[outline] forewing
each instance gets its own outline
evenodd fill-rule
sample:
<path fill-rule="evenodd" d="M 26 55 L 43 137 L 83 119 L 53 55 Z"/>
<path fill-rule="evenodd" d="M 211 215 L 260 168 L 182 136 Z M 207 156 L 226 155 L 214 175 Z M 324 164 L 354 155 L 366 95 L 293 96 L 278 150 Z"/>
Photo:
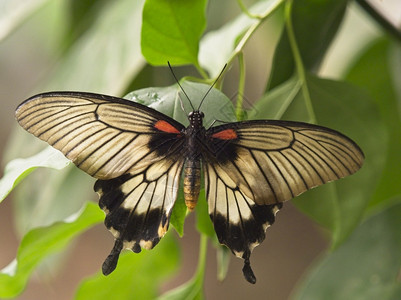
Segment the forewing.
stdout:
<path fill-rule="evenodd" d="M 279 121 L 246 121 L 219 126 L 209 129 L 207 136 L 207 143 L 206 160 L 218 165 L 237 185 L 239 189 L 257 204 L 261 205 L 282 203 L 312 188 L 349 175 L 357 171 L 362 165 L 364 158 L 362 151 L 351 139 L 336 131 L 320 126 L 297 122 Z"/>
<path fill-rule="evenodd" d="M 161 159 L 178 153 L 182 150 L 183 137 L 180 132 L 184 127 L 179 123 L 167 116 L 145 106 L 123 99 L 109 96 L 87 93 L 57 92 L 37 95 L 23 102 L 16 110 L 16 117 L 20 125 L 28 131 L 60 151 L 80 168 L 95 178 L 104 179 L 115 178 L 127 173 L 134 173 Z"/>
<path fill-rule="evenodd" d="M 126 174 L 111 180 L 98 180 L 95 185 L 95 189 L 100 195 L 99 205 L 106 212 L 105 225 L 111 231 L 115 238 L 115 244 L 113 249 L 103 265 L 103 273 L 106 275 L 110 273 L 115 269 L 121 249 L 130 249 L 137 253 L 141 251 L 141 248 L 152 249 L 164 235 L 168 229 L 169 221 L 175 200 L 176 200 L 184 158 L 175 160 L 169 159 L 162 160 L 153 164 L 142 172 L 131 174 Z"/>

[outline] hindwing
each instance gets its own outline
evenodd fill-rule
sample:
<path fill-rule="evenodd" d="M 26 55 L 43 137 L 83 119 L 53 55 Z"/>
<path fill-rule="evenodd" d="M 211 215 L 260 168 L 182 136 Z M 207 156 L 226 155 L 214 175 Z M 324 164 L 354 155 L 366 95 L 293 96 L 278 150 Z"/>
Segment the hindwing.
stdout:
<path fill-rule="evenodd" d="M 129 249 L 137 253 L 141 251 L 141 248 L 148 249 L 152 249 L 164 235 L 167 231 L 172 210 L 177 196 L 181 173 L 184 161 L 183 159 L 171 160 L 173 159 L 158 161 L 144 170 L 136 174 L 126 174 L 111 180 L 98 180 L 95 185 L 95 190 L 100 196 L 99 205 L 106 213 L 105 225 L 112 233 L 116 239 L 114 248 L 106 260 L 103 265 L 103 273 L 107 275 L 115 269 L 121 249 Z"/>

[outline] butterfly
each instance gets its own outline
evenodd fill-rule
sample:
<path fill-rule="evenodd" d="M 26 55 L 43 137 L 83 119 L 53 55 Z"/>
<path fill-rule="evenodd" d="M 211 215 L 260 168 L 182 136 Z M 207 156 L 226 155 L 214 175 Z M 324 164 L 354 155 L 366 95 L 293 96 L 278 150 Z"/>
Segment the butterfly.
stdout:
<path fill-rule="evenodd" d="M 186 206 L 191 211 L 196 207 L 201 187 L 201 177 L 203 173 L 208 209 L 218 240 L 244 261 L 243 273 L 247 281 L 255 284 L 256 278 L 250 265 L 251 251 L 264 240 L 266 228 L 274 223 L 276 214 L 284 202 L 312 188 L 354 173 L 362 166 L 364 158 L 362 150 L 349 138 L 334 130 L 320 126 L 299 122 L 275 120 L 255 120 L 227 123 L 207 128 L 203 125 L 205 117 L 199 106 L 188 114 L 189 126 L 185 126 L 167 115 L 141 104 L 121 98 L 91 93 L 75 92 L 48 92 L 31 97 L 18 106 L 15 117 L 23 128 L 61 152 L 79 168 L 97 179 L 94 188 L 100 197 L 99 206 L 106 212 L 105 225 L 115 237 L 115 244 L 101 269 L 105 275 L 110 274 L 116 267 L 120 253 L 125 248 L 137 253 L 143 249 L 152 249 L 167 232 L 171 215 L 183 177 L 182 185 Z"/>

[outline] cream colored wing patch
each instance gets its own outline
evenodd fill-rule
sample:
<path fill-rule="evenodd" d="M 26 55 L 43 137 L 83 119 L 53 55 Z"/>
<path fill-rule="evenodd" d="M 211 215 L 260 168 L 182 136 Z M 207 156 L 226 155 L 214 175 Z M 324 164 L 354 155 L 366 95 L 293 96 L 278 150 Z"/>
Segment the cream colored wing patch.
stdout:
<path fill-rule="evenodd" d="M 324 127 L 298 122 L 272 121 L 248 121 L 230 124 L 215 127 L 209 130 L 209 149 L 213 148 L 215 152 L 210 151 L 205 158 L 219 165 L 244 194 L 260 205 L 267 204 L 277 204 L 288 200 L 312 188 L 334 180 L 339 179 L 354 173 L 362 166 L 364 158 L 362 151 L 352 140 L 338 132 Z M 222 140 L 218 138 L 220 132 L 226 132 L 228 127 L 236 134 L 230 139 Z"/>
<path fill-rule="evenodd" d="M 154 110 L 127 100 L 108 96 L 86 93 L 59 92 L 42 94 L 31 98 L 22 103 L 16 110 L 16 117 L 20 125 L 28 131 L 60 151 L 75 164 L 90 175 L 99 179 L 111 179 L 127 173 L 133 173 L 173 153 L 180 150 L 183 141 L 180 137 L 180 132 L 184 127 L 174 120 Z M 155 125 L 161 121 L 168 125 L 163 127 Z M 167 148 L 170 152 L 160 151 Z M 168 126 L 169 131 L 162 131 Z"/>

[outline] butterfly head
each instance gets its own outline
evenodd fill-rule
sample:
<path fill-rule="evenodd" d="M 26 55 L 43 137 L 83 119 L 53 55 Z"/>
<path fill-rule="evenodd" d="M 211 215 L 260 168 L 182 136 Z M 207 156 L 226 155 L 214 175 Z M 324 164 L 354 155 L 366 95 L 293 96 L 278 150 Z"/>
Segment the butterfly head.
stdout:
<path fill-rule="evenodd" d="M 203 112 L 198 110 L 194 110 L 188 114 L 188 119 L 190 123 L 190 126 L 194 128 L 198 128 L 202 127 L 203 123 L 204 114 Z"/>

